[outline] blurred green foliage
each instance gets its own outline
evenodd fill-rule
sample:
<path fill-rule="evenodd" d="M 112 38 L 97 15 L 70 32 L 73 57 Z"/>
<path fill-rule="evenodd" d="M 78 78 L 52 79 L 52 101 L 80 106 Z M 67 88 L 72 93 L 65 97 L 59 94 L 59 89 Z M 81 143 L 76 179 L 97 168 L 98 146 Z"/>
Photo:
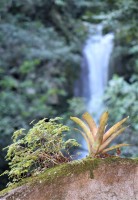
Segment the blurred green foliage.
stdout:
<path fill-rule="evenodd" d="M 102 19 L 105 26 L 105 32 L 111 30 L 109 31 L 113 31 L 115 33 L 115 37 L 114 46 L 115 44 L 113 55 L 114 71 L 121 76 L 124 76 L 127 81 L 129 81 L 129 80 L 133 74 L 138 74 L 137 67 L 137 63 L 138 55 L 137 57 L 138 47 L 138 24 L 137 20 L 138 16 L 138 1 L 136 0 L 118 0 L 118 1 L 111 1 L 111 5 L 114 2 L 114 5 L 112 5 L 112 9 L 108 9 L 108 11 L 107 12 L 103 12 L 99 15 L 98 16 L 101 21 Z"/>
<path fill-rule="evenodd" d="M 138 126 L 138 81 L 134 81 L 131 83 L 126 82 L 123 77 L 114 76 L 114 78 L 110 81 L 104 97 L 104 100 L 109 111 L 110 115 L 110 123 L 113 123 L 114 120 L 118 121 L 123 117 L 129 116 L 130 118 L 129 122 L 130 126 L 128 130 L 125 134 L 118 138 L 118 141 L 127 143 L 132 144 L 132 145 L 127 152 L 125 148 L 121 151 L 123 155 L 129 157 L 136 157 L 138 156 L 138 152 L 137 148 L 138 144 L 138 140 L 135 139 L 137 138 Z"/>
<path fill-rule="evenodd" d="M 133 144 L 128 150 L 127 152 L 125 148 L 122 152 L 124 156 L 132 157 L 130 156 L 138 156 L 138 147 L 137 149 L 138 141 L 135 139 L 137 138 L 138 124 L 138 53 L 138 20 L 137 22 L 138 16 L 138 0 L 132 0 L 128 1 L 126 0 L 120 0 L 116 1 L 111 1 L 112 7 L 106 12 L 102 12 L 97 18 L 104 21 L 105 27 L 105 33 L 112 30 L 115 34 L 114 49 L 112 56 L 112 72 L 118 74 L 118 76 L 114 76 L 112 80 L 110 81 L 106 91 L 104 99 L 108 109 L 111 114 L 111 122 L 118 121 L 122 118 L 128 115 L 130 116 L 130 126 L 127 135 L 124 135 L 118 139 L 120 142 L 124 141 Z M 108 0 L 104 2 L 109 2 Z"/>
<path fill-rule="evenodd" d="M 84 26 L 80 18 L 83 12 L 84 6 L 81 0 L 79 5 L 76 1 L 48 0 L 27 0 L 23 1 L 19 0 L 2 0 L 0 3 L 0 52 L 1 56 L 0 63 L 0 91 L 1 95 L 0 102 L 0 165 L 0 173 L 6 169 L 7 167 L 4 160 L 5 152 L 1 151 L 4 147 L 11 143 L 11 136 L 14 131 L 22 127 L 27 129 L 29 122 L 34 119 L 38 120 L 46 117 L 50 118 L 56 116 L 62 115 L 70 109 L 67 100 L 72 98 L 74 82 L 78 75 L 80 66 L 82 44 L 84 40 L 86 31 Z M 0 190 L 3 186 L 5 181 L 2 179 L 0 186 Z"/>

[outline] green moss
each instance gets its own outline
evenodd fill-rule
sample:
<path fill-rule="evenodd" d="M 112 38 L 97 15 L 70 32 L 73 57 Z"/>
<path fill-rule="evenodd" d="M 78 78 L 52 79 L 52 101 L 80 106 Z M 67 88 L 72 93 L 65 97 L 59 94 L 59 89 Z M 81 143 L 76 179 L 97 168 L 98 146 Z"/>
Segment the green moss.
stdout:
<path fill-rule="evenodd" d="M 21 181 L 20 182 L 9 187 L 0 192 L 0 196 L 2 196 L 11 190 L 22 185 L 26 183 L 31 186 L 38 184 L 42 183 L 44 183 L 48 185 L 59 181 L 65 177 L 69 177 L 73 175 L 78 175 L 87 171 L 89 171 L 90 175 L 90 178 L 94 178 L 93 170 L 97 168 L 101 165 L 106 165 L 113 164 L 111 165 L 125 164 L 134 164 L 138 165 L 138 158 L 134 159 L 128 159 L 124 158 L 112 157 L 104 159 L 98 159 L 100 158 L 94 159 L 87 157 L 88 158 L 77 161 L 74 161 L 69 163 L 63 164 L 57 166 L 46 170 L 42 173 L 32 177 L 26 178 Z"/>
<path fill-rule="evenodd" d="M 60 165 L 53 168 L 47 170 L 43 173 L 39 175 L 36 179 L 39 180 L 43 181 L 47 184 L 52 184 L 54 182 L 59 180 L 59 182 L 61 178 L 68 177 L 74 175 L 78 175 L 87 171 L 91 172 L 90 173 L 90 176 L 92 179 L 93 175 L 93 170 L 97 168 L 100 162 L 100 160 L 98 159 L 86 158 L 88 159 L 78 160 L 80 161 L 75 161 L 65 164 Z"/>

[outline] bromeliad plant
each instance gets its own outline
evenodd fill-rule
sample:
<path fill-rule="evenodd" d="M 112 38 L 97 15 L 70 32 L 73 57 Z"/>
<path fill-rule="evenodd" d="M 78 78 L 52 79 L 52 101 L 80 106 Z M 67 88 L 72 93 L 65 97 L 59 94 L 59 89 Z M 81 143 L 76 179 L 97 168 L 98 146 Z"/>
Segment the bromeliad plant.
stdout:
<path fill-rule="evenodd" d="M 89 155 L 93 157 L 97 157 L 106 153 L 114 149 L 119 149 L 119 148 L 124 146 L 128 146 L 130 144 L 119 144 L 114 146 L 108 147 L 109 144 L 120 134 L 125 130 L 126 130 L 127 127 L 122 127 L 123 123 L 129 118 L 127 117 L 125 118 L 120 121 L 114 125 L 108 130 L 106 131 L 107 124 L 108 118 L 108 112 L 105 112 L 101 115 L 99 127 L 97 127 L 96 123 L 88 112 L 86 112 L 82 115 L 82 119 L 83 117 L 84 121 L 76 117 L 70 117 L 70 119 L 77 123 L 82 129 L 83 131 L 76 129 L 77 130 L 80 132 L 85 139 L 87 143 L 89 154 Z M 86 123 L 83 122 L 85 121 Z"/>

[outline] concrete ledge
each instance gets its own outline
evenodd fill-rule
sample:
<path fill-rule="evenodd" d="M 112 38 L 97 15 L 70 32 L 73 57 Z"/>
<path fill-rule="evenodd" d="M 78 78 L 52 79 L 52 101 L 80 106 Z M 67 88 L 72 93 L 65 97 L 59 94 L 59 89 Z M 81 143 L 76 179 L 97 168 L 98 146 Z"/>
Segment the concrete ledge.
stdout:
<path fill-rule="evenodd" d="M 36 177 L 29 178 L 25 179 L 19 184 L 7 189 L 0 192 L 0 199 L 5 200 L 86 200 L 138 200 L 138 159 L 124 159 L 114 157 L 116 158 L 96 159 L 92 159 L 88 158 L 80 161 L 76 161 L 66 164 L 55 167 L 44 172 Z"/>

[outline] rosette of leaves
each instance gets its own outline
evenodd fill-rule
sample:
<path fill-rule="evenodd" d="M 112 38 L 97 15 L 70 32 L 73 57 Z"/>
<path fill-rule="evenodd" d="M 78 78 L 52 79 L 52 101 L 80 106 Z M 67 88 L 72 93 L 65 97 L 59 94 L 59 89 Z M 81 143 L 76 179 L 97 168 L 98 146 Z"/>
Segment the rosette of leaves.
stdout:
<path fill-rule="evenodd" d="M 114 149 L 119 149 L 119 148 L 124 146 L 128 146 L 130 144 L 118 144 L 114 146 L 108 147 L 109 144 L 119 135 L 124 131 L 125 131 L 127 127 L 123 127 L 124 122 L 129 118 L 127 117 L 125 118 L 120 121 L 114 125 L 109 129 L 106 131 L 107 124 L 108 118 L 108 112 L 105 112 L 101 115 L 100 120 L 99 126 L 97 126 L 95 122 L 91 116 L 88 112 L 86 112 L 82 115 L 82 119 L 83 117 L 84 121 L 76 117 L 70 117 L 71 119 L 72 120 L 78 124 L 82 129 L 82 130 L 77 129 L 82 135 L 85 139 L 87 143 L 89 154 L 90 156 L 95 157 L 99 156 L 108 152 Z"/>
<path fill-rule="evenodd" d="M 14 132 L 13 137 L 13 143 L 7 147 L 8 151 L 7 150 L 6 160 L 9 161 L 9 165 L 10 171 L 6 171 L 2 174 L 8 174 L 9 177 L 13 183 L 18 181 L 25 177 L 26 177 L 37 174 L 46 169 L 62 163 L 70 161 L 70 158 L 69 154 L 68 157 L 63 155 L 63 150 L 67 155 L 68 153 L 68 149 L 66 148 L 69 148 L 73 146 L 79 146 L 79 145 L 75 140 L 71 139 L 70 139 L 66 141 L 64 139 L 64 133 L 65 131 L 69 131 L 69 127 L 57 122 L 57 121 L 61 119 L 62 118 L 57 117 L 53 119 L 50 119 L 47 123 L 47 119 L 45 119 L 38 121 L 27 133 L 24 128 Z"/>

